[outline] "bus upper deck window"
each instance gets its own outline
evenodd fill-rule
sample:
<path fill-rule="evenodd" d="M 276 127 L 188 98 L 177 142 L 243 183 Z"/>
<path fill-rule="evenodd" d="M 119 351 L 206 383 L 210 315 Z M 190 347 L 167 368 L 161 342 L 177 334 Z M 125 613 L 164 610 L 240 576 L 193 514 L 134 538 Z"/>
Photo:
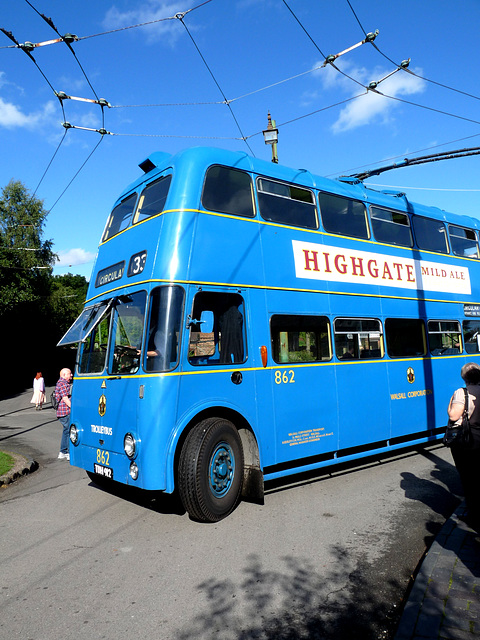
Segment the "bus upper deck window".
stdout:
<path fill-rule="evenodd" d="M 206 209 L 244 217 L 254 217 L 255 213 L 254 206 L 252 181 L 250 175 L 246 172 L 218 165 L 214 165 L 207 170 L 202 195 L 202 204 Z"/>
<path fill-rule="evenodd" d="M 369 231 L 366 210 L 364 203 L 339 196 L 323 193 L 319 193 L 319 200 L 321 216 L 323 225 L 326 231 L 337 234 L 359 238 L 369 239 Z"/>
<path fill-rule="evenodd" d="M 451 245 L 453 253 L 456 255 L 464 257 L 477 258 L 479 257 L 479 252 L 478 243 L 475 231 L 472 229 L 465 228 L 452 225 L 448 225 Z"/>
<path fill-rule="evenodd" d="M 302 228 L 317 229 L 318 225 L 317 213 L 314 195 L 311 190 L 292 184 L 288 184 L 262 178 L 257 178 L 257 190 L 260 214 L 266 220 Z"/>
<path fill-rule="evenodd" d="M 148 184 L 141 193 L 134 218 L 134 224 L 160 213 L 164 210 L 165 205 L 171 181 L 171 175 L 168 175 Z"/>
<path fill-rule="evenodd" d="M 123 230 L 129 225 L 135 205 L 137 194 L 135 193 L 125 199 L 114 208 L 110 216 L 101 241 L 104 242 Z"/>
<path fill-rule="evenodd" d="M 405 213 L 394 211 L 372 206 L 370 210 L 372 227 L 373 233 L 376 240 L 380 242 L 409 247 L 413 247 L 413 239 L 408 215 Z"/>
<path fill-rule="evenodd" d="M 418 247 L 424 250 L 435 252 L 448 254 L 449 252 L 446 229 L 444 223 L 438 220 L 426 218 L 416 215 L 412 217 L 413 223 L 413 227 Z"/>

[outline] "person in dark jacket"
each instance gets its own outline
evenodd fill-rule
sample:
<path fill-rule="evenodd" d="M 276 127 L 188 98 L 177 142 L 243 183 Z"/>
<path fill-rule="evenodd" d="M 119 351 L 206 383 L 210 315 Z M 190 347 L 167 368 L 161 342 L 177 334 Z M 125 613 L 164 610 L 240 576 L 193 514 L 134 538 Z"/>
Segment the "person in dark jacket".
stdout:
<path fill-rule="evenodd" d="M 461 376 L 465 383 L 468 394 L 468 414 L 472 436 L 471 446 L 465 448 L 458 445 L 451 448 L 452 455 L 461 480 L 467 507 L 467 524 L 480 532 L 480 366 L 473 361 L 464 365 L 461 370 Z M 450 421 L 457 424 L 461 424 L 465 405 L 465 394 L 463 388 L 458 388 L 453 395 L 448 406 L 448 413 Z"/>

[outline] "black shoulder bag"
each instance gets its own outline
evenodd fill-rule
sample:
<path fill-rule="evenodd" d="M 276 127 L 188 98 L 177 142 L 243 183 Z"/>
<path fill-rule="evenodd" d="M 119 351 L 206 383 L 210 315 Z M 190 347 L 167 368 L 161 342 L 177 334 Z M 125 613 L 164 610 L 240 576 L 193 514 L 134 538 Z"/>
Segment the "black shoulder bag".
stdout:
<path fill-rule="evenodd" d="M 50 399 L 51 401 L 51 405 L 54 410 L 57 410 L 59 404 L 59 400 L 57 399 L 56 390 L 56 386 L 55 389 L 52 391 Z"/>
<path fill-rule="evenodd" d="M 468 414 L 468 400 L 469 398 L 467 389 L 464 387 L 465 403 L 462 419 L 462 423 L 459 425 L 452 424 L 447 426 L 443 440 L 443 444 L 448 447 L 457 448 L 469 448 L 472 444 L 472 437 Z"/>

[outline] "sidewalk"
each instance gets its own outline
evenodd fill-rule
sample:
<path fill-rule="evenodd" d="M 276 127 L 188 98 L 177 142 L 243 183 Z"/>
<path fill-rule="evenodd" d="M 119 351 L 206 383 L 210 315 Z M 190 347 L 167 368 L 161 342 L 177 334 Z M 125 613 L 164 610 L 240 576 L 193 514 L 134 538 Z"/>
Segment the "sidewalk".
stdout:
<path fill-rule="evenodd" d="M 426 555 L 420 567 L 400 621 L 395 640 L 451 640 L 461 640 L 480 637 L 480 535 L 470 528 L 460 519 L 465 511 L 464 502 L 444 525 Z"/>

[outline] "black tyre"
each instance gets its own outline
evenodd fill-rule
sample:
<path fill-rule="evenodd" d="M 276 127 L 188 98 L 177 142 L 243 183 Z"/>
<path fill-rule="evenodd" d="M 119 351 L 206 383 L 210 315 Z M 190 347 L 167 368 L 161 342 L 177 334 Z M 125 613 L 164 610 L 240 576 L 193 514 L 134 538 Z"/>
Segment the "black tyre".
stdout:
<path fill-rule="evenodd" d="M 237 430 L 231 422 L 220 418 L 209 418 L 196 425 L 187 437 L 180 455 L 178 475 L 178 483 L 180 496 L 185 509 L 193 519 L 204 522 L 216 522 L 230 514 L 238 503 L 242 487 L 244 468 L 244 461 L 242 444 Z"/>

